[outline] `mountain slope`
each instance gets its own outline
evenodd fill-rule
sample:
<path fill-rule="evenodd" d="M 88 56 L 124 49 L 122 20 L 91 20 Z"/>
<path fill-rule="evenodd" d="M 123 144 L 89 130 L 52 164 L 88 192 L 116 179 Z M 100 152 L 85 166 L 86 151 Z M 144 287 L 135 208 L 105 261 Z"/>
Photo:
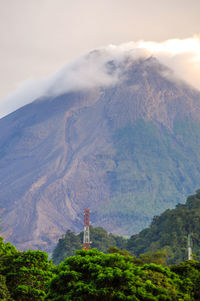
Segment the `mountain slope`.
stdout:
<path fill-rule="evenodd" d="M 65 233 L 68 228 L 79 232 L 82 228 L 82 210 L 88 206 L 92 211 L 92 218 L 94 225 L 101 225 L 113 233 L 124 234 L 131 234 L 147 226 L 153 216 L 174 205 L 199 186 L 200 174 L 200 93 L 181 83 L 169 80 L 169 71 L 153 58 L 127 61 L 121 66 L 121 79 L 113 86 L 92 88 L 55 97 L 40 99 L 22 108 L 0 120 L 0 158 L 0 205 L 3 233 L 11 242 L 21 249 L 34 248 L 50 249 L 61 233 Z"/>

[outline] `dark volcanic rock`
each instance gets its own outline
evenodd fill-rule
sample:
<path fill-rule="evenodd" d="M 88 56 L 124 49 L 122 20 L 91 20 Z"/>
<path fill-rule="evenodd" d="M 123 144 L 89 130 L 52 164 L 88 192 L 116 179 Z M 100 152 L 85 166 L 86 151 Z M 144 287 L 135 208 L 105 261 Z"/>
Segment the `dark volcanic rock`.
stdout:
<path fill-rule="evenodd" d="M 132 234 L 148 225 L 152 217 L 167 208 L 172 207 L 179 202 L 184 202 L 185 197 L 199 187 L 200 175 L 200 93 L 181 83 L 173 82 L 168 79 L 167 70 L 154 59 L 149 59 L 126 64 L 121 81 L 112 87 L 102 87 L 35 101 L 0 120 L 0 207 L 3 235 L 20 249 L 35 248 L 50 250 L 57 241 L 58 237 L 69 228 L 76 231 L 82 230 L 82 210 L 88 206 L 92 211 L 91 217 L 94 225 L 100 225 L 115 233 L 122 234 Z"/>

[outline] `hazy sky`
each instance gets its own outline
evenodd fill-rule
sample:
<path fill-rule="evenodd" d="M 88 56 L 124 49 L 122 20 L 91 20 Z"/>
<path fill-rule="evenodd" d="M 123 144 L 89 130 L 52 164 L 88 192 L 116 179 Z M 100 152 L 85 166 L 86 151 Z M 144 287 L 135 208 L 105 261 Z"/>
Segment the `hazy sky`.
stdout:
<path fill-rule="evenodd" d="M 196 34 L 200 34 L 200 0 L 0 0 L 0 101 L 2 102 L 6 96 L 15 91 L 20 84 L 24 81 L 50 75 L 67 63 L 79 56 L 94 48 L 110 44 L 118 44 L 133 41 L 143 40 L 152 41 L 163 41 L 169 39 L 177 38 L 181 39 L 190 37 Z"/>

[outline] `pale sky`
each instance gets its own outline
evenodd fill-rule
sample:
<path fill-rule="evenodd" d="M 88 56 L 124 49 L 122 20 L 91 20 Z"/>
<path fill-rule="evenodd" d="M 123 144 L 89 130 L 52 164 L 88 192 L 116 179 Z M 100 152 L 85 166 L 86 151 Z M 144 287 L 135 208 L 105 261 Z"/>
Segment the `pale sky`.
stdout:
<path fill-rule="evenodd" d="M 16 91 L 17 87 L 24 81 L 38 78 L 50 75 L 69 62 L 92 49 L 110 44 L 118 44 L 141 40 L 159 42 L 170 39 L 183 39 L 200 34 L 200 0 L 0 0 L 0 102 L 4 100 L 6 96 Z"/>

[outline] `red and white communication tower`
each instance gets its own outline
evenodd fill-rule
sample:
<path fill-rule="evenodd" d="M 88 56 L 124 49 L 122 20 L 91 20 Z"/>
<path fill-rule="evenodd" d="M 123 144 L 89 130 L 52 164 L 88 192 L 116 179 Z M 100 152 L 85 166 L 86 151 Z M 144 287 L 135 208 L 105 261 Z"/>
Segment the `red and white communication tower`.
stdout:
<path fill-rule="evenodd" d="M 90 211 L 89 209 L 85 209 L 84 212 L 84 229 L 83 244 L 83 249 L 89 250 L 90 248 L 90 233 L 89 229 L 90 221 Z"/>

